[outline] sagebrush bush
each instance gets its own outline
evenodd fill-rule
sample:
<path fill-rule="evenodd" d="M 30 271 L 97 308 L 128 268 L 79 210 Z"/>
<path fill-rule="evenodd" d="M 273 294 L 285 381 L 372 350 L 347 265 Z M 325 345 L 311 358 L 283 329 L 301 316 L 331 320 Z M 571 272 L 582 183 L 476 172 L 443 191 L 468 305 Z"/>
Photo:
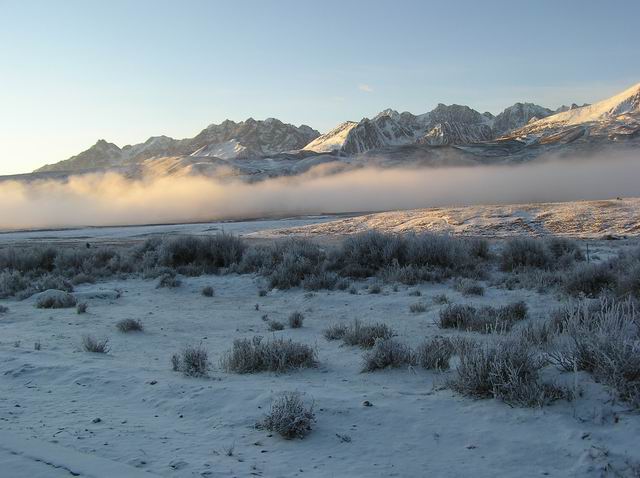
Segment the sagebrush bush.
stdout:
<path fill-rule="evenodd" d="M 184 375 L 192 377 L 202 377 L 207 375 L 209 368 L 209 363 L 208 354 L 201 344 L 197 345 L 192 345 L 185 347 L 179 354 L 173 354 L 171 359 L 172 365 L 172 369 L 183 373 Z"/>
<path fill-rule="evenodd" d="M 123 319 L 117 322 L 116 326 L 119 331 L 123 333 L 134 332 L 139 331 L 143 331 L 144 328 L 142 323 L 138 320 L 128 318 L 130 319 Z"/>
<path fill-rule="evenodd" d="M 334 272 L 322 270 L 322 271 L 315 272 L 305 276 L 301 282 L 304 289 L 307 290 L 315 291 L 323 289 L 332 290 L 337 287 L 339 279 L 338 275 Z"/>
<path fill-rule="evenodd" d="M 329 341 L 336 340 L 341 340 L 344 336 L 349 328 L 346 324 L 333 324 L 323 331 L 324 338 Z"/>
<path fill-rule="evenodd" d="M 269 328 L 269 330 L 274 331 L 279 331 L 284 329 L 285 327 L 283 323 L 279 321 L 275 320 L 268 320 L 267 324 Z"/>
<path fill-rule="evenodd" d="M 415 362 L 414 354 L 410 347 L 392 338 L 386 339 L 377 339 L 371 350 L 365 352 L 363 356 L 363 361 L 362 372 L 368 372 L 391 367 L 399 367 L 411 365 Z"/>
<path fill-rule="evenodd" d="M 303 324 L 304 319 L 304 315 L 301 312 L 298 311 L 291 313 L 288 318 L 289 327 L 292 328 L 301 328 Z"/>
<path fill-rule="evenodd" d="M 436 337 L 426 340 L 419 344 L 415 352 L 416 360 L 417 365 L 426 369 L 433 370 L 448 370 L 450 365 L 450 360 L 455 350 L 454 344 L 450 339 L 442 337 Z"/>
<path fill-rule="evenodd" d="M 160 243 L 155 244 L 158 255 L 158 264 L 175 269 L 186 266 L 196 266 L 206 272 L 216 272 L 219 268 L 231 266 L 240 262 L 246 247 L 245 243 L 237 237 L 229 234 L 221 233 L 214 236 L 183 236 L 165 239 Z"/>
<path fill-rule="evenodd" d="M 459 279 L 454 282 L 454 289 L 461 293 L 462 295 L 467 296 L 473 295 L 478 296 L 484 296 L 484 287 L 475 281 L 466 278 L 464 279 Z"/>
<path fill-rule="evenodd" d="M 245 373 L 251 373 L 268 371 L 283 372 L 296 368 L 315 367 L 317 363 L 315 350 L 307 345 L 294 342 L 289 339 L 280 338 L 266 341 L 259 335 L 251 339 L 238 339 L 234 341 L 232 349 L 225 354 L 221 360 L 221 366 L 226 372 Z"/>
<path fill-rule="evenodd" d="M 345 344 L 365 348 L 370 348 L 374 346 L 377 339 L 389 339 L 394 335 L 394 331 L 390 327 L 383 323 L 363 323 L 356 319 L 347 329 L 343 335 L 342 338 Z"/>
<path fill-rule="evenodd" d="M 411 313 L 422 313 L 426 311 L 427 307 L 424 303 L 420 302 L 415 302 L 417 303 L 410 304 L 409 309 Z"/>
<path fill-rule="evenodd" d="M 301 438 L 305 437 L 311 430 L 312 426 L 316 419 L 313 410 L 313 406 L 306 406 L 303 401 L 299 393 L 294 392 L 285 393 L 279 398 L 273 401 L 269 412 L 262 420 L 257 423 L 257 428 L 266 430 L 277 433 L 286 439 Z"/>
<path fill-rule="evenodd" d="M 568 371 L 583 370 L 592 373 L 595 379 L 613 388 L 620 398 L 629 402 L 636 407 L 640 407 L 640 315 L 633 300 L 619 301 L 603 298 L 599 301 L 594 303 L 579 302 L 566 309 L 560 328 L 562 335 L 557 342 L 557 348 L 550 353 L 551 359 L 561 368 Z"/>
<path fill-rule="evenodd" d="M 203 296 L 208 297 L 213 297 L 214 295 L 214 291 L 213 287 L 209 286 L 206 286 L 202 288 L 201 293 Z"/>
<path fill-rule="evenodd" d="M 156 288 L 176 288 L 180 287 L 182 283 L 180 279 L 173 273 L 165 273 L 160 276 L 158 283 L 157 282 Z"/>
<path fill-rule="evenodd" d="M 609 265 L 605 263 L 603 264 L 582 264 L 566 273 L 563 277 L 562 286 L 564 292 L 571 296 L 576 296 L 597 297 L 601 292 L 614 289 L 617 281 L 616 275 Z"/>
<path fill-rule="evenodd" d="M 36 308 L 67 308 L 74 307 L 77 301 L 74 296 L 64 291 L 51 289 L 40 293 L 36 300 Z"/>
<path fill-rule="evenodd" d="M 527 316 L 527 305 L 522 301 L 518 301 L 507 305 L 496 308 L 489 306 L 484 306 L 479 308 L 469 305 L 461 305 L 453 304 L 441 309 L 439 316 L 439 326 L 442 328 L 455 328 L 460 330 L 481 332 L 482 333 L 500 333 L 508 331 L 512 328 L 515 323 L 524 320 Z"/>
<path fill-rule="evenodd" d="M 500 258 L 502 270 L 509 271 L 523 267 L 545 268 L 552 266 L 552 257 L 545 247 L 543 241 L 536 239 L 522 237 L 524 238 L 515 238 L 507 240 L 503 247 Z"/>
<path fill-rule="evenodd" d="M 85 335 L 82 339 L 82 345 L 84 350 L 88 352 L 97 353 L 106 353 L 110 350 L 108 338 L 97 339 L 91 335 Z"/>
<path fill-rule="evenodd" d="M 446 294 L 439 294 L 434 296 L 433 295 L 432 301 L 436 304 L 445 305 L 443 304 L 448 304 L 451 302 Z"/>
<path fill-rule="evenodd" d="M 507 341 L 494 344 L 486 344 L 476 343 L 460 350 L 460 362 L 453 376 L 448 383 L 452 389 L 464 395 L 476 398 L 495 398 L 514 406 L 539 407 L 561 398 L 570 398 L 570 393 L 551 384 L 541 382 L 539 378 L 539 371 L 544 365 L 544 361 L 524 343 L 517 341 Z"/>
<path fill-rule="evenodd" d="M 83 302 L 77 304 L 76 309 L 77 314 L 83 314 L 87 312 L 88 307 L 87 303 Z"/>

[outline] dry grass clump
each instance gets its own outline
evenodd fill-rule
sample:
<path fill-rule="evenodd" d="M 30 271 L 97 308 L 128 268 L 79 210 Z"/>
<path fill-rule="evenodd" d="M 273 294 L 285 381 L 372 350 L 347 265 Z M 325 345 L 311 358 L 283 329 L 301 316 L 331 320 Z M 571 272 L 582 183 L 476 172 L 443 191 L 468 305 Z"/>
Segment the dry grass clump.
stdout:
<path fill-rule="evenodd" d="M 484 333 L 501 333 L 509 331 L 515 323 L 524 320 L 527 316 L 527 305 L 522 301 L 520 301 L 496 308 L 489 306 L 484 306 L 479 308 L 469 305 L 461 305 L 453 304 L 441 309 L 439 317 L 439 326 L 442 328 L 454 328 L 466 331 L 472 331 Z"/>
<path fill-rule="evenodd" d="M 524 343 L 517 341 L 505 341 L 494 344 L 482 344 L 477 342 L 470 346 L 460 349 L 460 362 L 448 384 L 452 389 L 466 396 L 477 398 L 495 398 L 514 406 L 535 407 L 540 407 L 560 398 L 572 398 L 570 393 L 551 384 L 540 382 L 539 373 L 545 362 L 537 354 Z"/>
<path fill-rule="evenodd" d="M 372 349 L 366 352 L 363 357 L 363 361 L 362 372 L 370 372 L 381 369 L 388 368 L 396 368 L 411 365 L 415 363 L 415 357 L 410 347 L 392 338 L 386 339 L 377 339 Z"/>
<path fill-rule="evenodd" d="M 440 294 L 433 296 L 432 301 L 436 304 L 442 305 L 451 303 L 450 302 L 450 300 L 446 294 Z"/>
<path fill-rule="evenodd" d="M 143 324 L 139 320 L 131 319 L 123 319 L 117 322 L 116 327 L 119 331 L 123 333 L 136 332 L 140 332 L 144 330 Z"/>
<path fill-rule="evenodd" d="M 344 336 L 347 332 L 349 328 L 346 324 L 332 324 L 322 332 L 325 339 L 329 341 L 338 340 L 342 340 Z"/>
<path fill-rule="evenodd" d="M 91 335 L 85 335 L 82 339 L 82 346 L 85 351 L 95 353 L 106 353 L 110 350 L 108 338 L 98 339 Z"/>
<path fill-rule="evenodd" d="M 257 428 L 277 433 L 285 439 L 303 438 L 311 431 L 312 426 L 316 419 L 313 410 L 313 405 L 306 406 L 298 392 L 289 392 L 284 394 L 280 397 L 272 402 L 270 411 L 261 421 L 256 424 Z"/>
<path fill-rule="evenodd" d="M 436 337 L 423 341 L 417 348 L 415 352 L 417 365 L 429 370 L 448 370 L 450 360 L 455 350 L 454 342 L 447 338 L 443 337 Z"/>
<path fill-rule="evenodd" d="M 369 285 L 368 289 L 368 293 L 371 294 L 380 294 L 382 291 L 382 289 L 380 285 L 376 283 L 374 284 Z"/>
<path fill-rule="evenodd" d="M 316 352 L 310 346 L 294 342 L 289 339 L 280 338 L 266 341 L 259 335 L 251 339 L 238 339 L 234 341 L 232 349 L 225 354 L 220 362 L 222 367 L 226 372 L 245 373 L 252 373 L 268 371 L 279 372 L 285 372 L 297 368 L 313 367 L 317 365 Z"/>
<path fill-rule="evenodd" d="M 155 288 L 177 288 L 181 286 L 181 281 L 174 273 L 170 272 L 166 272 L 161 275 L 157 284 Z"/>
<path fill-rule="evenodd" d="M 180 353 L 174 354 L 171 356 L 172 370 L 182 372 L 185 376 L 194 377 L 202 377 L 207 375 L 209 367 L 208 353 L 200 344 L 185 347 Z"/>
<path fill-rule="evenodd" d="M 39 308 L 55 309 L 60 308 L 69 308 L 76 305 L 76 300 L 74 296 L 64 291 L 50 289 L 41 293 L 36 300 L 36 307 Z"/>
<path fill-rule="evenodd" d="M 289 317 L 288 318 L 289 327 L 292 328 L 301 328 L 303 324 L 304 319 L 304 315 L 300 312 L 298 311 L 294 311 L 296 312 L 291 313 Z"/>
<path fill-rule="evenodd" d="M 279 331 L 284 330 L 285 327 L 283 323 L 279 321 L 275 320 L 268 320 L 267 323 L 268 327 L 270 331 Z"/>
<path fill-rule="evenodd" d="M 582 264 L 566 273 L 563 277 L 562 282 L 562 288 L 565 293 L 571 296 L 578 297 L 576 296 L 596 297 L 604 291 L 615 289 L 617 278 L 615 273 L 607 262 L 601 264 Z"/>
<path fill-rule="evenodd" d="M 87 303 L 83 302 L 77 304 L 76 309 L 77 314 L 83 314 L 87 312 L 88 307 Z"/>
<path fill-rule="evenodd" d="M 462 294 L 462 295 L 467 296 L 475 295 L 476 296 L 484 296 L 484 287 L 475 281 L 470 279 L 457 279 L 454 284 L 454 289 Z"/>
<path fill-rule="evenodd" d="M 206 286 L 202 288 L 201 293 L 203 296 L 208 297 L 213 297 L 214 295 L 214 291 L 213 287 L 209 286 Z"/>
<path fill-rule="evenodd" d="M 427 309 L 427 305 L 422 302 L 415 302 L 417 303 L 410 304 L 409 309 L 411 313 L 422 313 L 426 311 Z"/>
<path fill-rule="evenodd" d="M 363 323 L 356 319 L 346 330 L 342 337 L 343 342 L 348 345 L 357 346 L 364 348 L 370 348 L 374 346 L 376 340 L 381 339 L 385 340 L 390 338 L 394 335 L 394 331 L 390 327 L 383 323 Z"/>
<path fill-rule="evenodd" d="M 621 399 L 628 401 L 635 407 L 640 407 L 640 315 L 633 300 L 618 301 L 604 298 L 594 304 L 581 302 L 574 304 L 573 309 L 567 309 L 565 318 L 561 323 L 562 334 L 557 341 L 557 348 L 550 353 L 552 360 L 561 368 L 568 371 L 583 370 L 590 372 L 595 379 L 613 388 Z"/>

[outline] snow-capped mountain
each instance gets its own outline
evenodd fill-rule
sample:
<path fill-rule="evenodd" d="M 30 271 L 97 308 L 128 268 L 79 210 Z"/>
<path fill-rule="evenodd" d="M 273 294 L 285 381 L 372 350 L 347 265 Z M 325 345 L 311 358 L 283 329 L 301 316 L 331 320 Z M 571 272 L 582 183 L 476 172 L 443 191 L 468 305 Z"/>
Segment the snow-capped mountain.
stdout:
<path fill-rule="evenodd" d="M 522 137 L 530 141 L 535 140 L 542 143 L 559 142 L 571 142 L 581 138 L 590 138 L 594 141 L 600 141 L 606 139 L 616 140 L 634 138 L 640 135 L 640 82 L 632 87 L 612 97 L 590 105 L 574 108 L 554 114 L 530 123 L 509 133 L 511 137 Z"/>
<path fill-rule="evenodd" d="M 348 155 L 360 154 L 375 149 L 412 144 L 443 145 L 482 141 L 493 138 L 491 127 L 494 118 L 489 114 L 482 114 L 466 106 L 440 104 L 428 114 L 414 115 L 408 112 L 399 113 L 391 109 L 384 110 L 371 119 L 365 118 L 358 123 L 350 121 L 344 123 L 305 146 L 304 150 L 316 152 L 335 152 Z"/>
<path fill-rule="evenodd" d="M 101 140 L 87 150 L 67 160 L 40 168 L 37 172 L 58 171 L 75 171 L 123 166 L 139 163 L 150 158 L 171 157 L 176 156 L 213 157 L 225 159 L 260 157 L 300 149 L 318 136 L 319 132 L 305 125 L 297 127 L 272 118 L 260 121 L 251 118 L 239 123 L 227 120 L 218 125 L 214 124 L 210 125 L 193 138 L 178 140 L 165 136 L 152 137 L 143 143 L 125 146 L 120 148 L 114 144 Z"/>
<path fill-rule="evenodd" d="M 508 132 L 514 129 L 524 126 L 532 120 L 541 119 L 553 114 L 553 110 L 537 105 L 530 103 L 516 103 L 496 116 L 493 123 L 493 129 L 496 135 L 500 135 Z"/>
<path fill-rule="evenodd" d="M 251 119 L 242 122 L 226 121 L 208 126 L 193 138 L 178 140 L 165 136 L 152 137 L 143 143 L 123 147 L 101 140 L 87 150 L 67 160 L 41 168 L 38 172 L 64 176 L 84 171 L 115 169 L 128 176 L 202 174 L 220 177 L 232 177 L 256 180 L 266 177 L 298 174 L 318 165 L 332 163 L 331 168 L 338 170 L 364 164 L 391 167 L 413 164 L 427 166 L 514 163 L 529 161 L 550 153 L 562 156 L 578 153 L 582 155 L 612 147 L 640 147 L 640 83 L 617 95 L 592 105 L 561 107 L 555 111 L 530 103 L 516 103 L 494 117 L 491 113 L 481 113 L 467 106 L 440 104 L 430 112 L 418 115 L 387 109 L 370 118 L 345 122 L 323 135 L 304 124 L 298 127 L 273 119 L 258 121 Z"/>

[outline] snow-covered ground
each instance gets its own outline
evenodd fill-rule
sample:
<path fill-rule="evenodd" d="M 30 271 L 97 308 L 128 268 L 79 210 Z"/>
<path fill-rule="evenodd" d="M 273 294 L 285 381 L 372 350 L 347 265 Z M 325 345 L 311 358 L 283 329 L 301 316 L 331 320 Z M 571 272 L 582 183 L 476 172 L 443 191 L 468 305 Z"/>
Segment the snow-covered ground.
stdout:
<path fill-rule="evenodd" d="M 486 205 L 394 211 L 357 216 L 298 227 L 289 227 L 255 232 L 249 235 L 274 237 L 286 235 L 317 236 L 352 234 L 372 229 L 386 232 L 409 233 L 429 232 L 492 237 L 508 237 L 518 235 L 543 235 L 550 234 L 589 238 L 597 238 L 608 234 L 618 236 L 637 236 L 640 232 L 640 198 L 626 198 L 608 200 L 506 205 Z"/>
<path fill-rule="evenodd" d="M 484 477 L 507 476 L 605 476 L 605 467 L 631 477 L 629 463 L 639 462 L 640 416 L 609 400 L 609 395 L 586 374 L 564 374 L 558 378 L 585 392 L 572 403 L 561 401 L 541 409 L 516 409 L 494 400 L 471 400 L 442 387 L 447 374 L 409 368 L 360 374 L 362 350 L 323 339 L 322 330 L 330 324 L 355 319 L 383 321 L 395 328 L 399 339 L 415 345 L 424 337 L 448 333 L 433 324 L 440 307 L 432 303 L 432 296 L 443 292 L 456 302 L 497 305 L 519 299 L 528 301 L 532 320 L 539 320 L 558 302 L 553 297 L 530 291 L 488 288 L 484 297 L 469 299 L 450 289 L 450 284 L 384 287 L 381 295 L 371 295 L 362 290 L 366 283 L 357 283 L 358 295 L 337 291 L 308 294 L 301 290 L 273 291 L 259 298 L 260 280 L 252 275 L 187 277 L 179 289 L 156 289 L 154 280 L 115 281 L 77 287 L 76 296 L 89 304 L 88 314 L 77 315 L 75 309 L 45 310 L 34 308 L 34 301 L 0 300 L 10 310 L 0 318 L 0 459 L 3 476 L 67 476 L 68 471 L 84 476 L 139 476 L 140 471 L 171 477 L 217 476 L 402 477 L 425 476 Z M 222 372 L 217 362 L 236 338 L 277 335 L 315 346 L 320 365 L 315 369 L 280 374 L 268 373 L 241 375 Z M 287 441 L 253 427 L 281 391 L 299 391 L 315 403 L 318 424 L 304 440 Z M 186 345 L 200 343 L 208 350 L 213 366 L 208 378 L 187 378 L 171 370 L 170 356 Z M 261 316 L 283 320 L 296 309 L 306 315 L 303 328 L 270 333 Z M 84 333 L 109 338 L 112 350 L 106 355 L 81 351 L 80 342 Z M 140 319 L 146 329 L 141 333 L 119 334 L 114 325 L 122 318 Z M 408 306 L 419 300 L 428 305 L 426 313 L 411 314 Z M 205 298 L 199 293 L 205 284 L 215 288 L 215 298 Z M 408 295 L 419 288 L 422 298 Z M 362 406 L 365 399 L 374 406 Z"/>

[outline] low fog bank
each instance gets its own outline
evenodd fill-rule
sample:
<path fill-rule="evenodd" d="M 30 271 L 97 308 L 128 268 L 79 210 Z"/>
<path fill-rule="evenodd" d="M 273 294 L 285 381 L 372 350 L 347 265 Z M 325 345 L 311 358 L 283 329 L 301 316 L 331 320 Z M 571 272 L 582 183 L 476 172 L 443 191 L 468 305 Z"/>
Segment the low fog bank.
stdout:
<path fill-rule="evenodd" d="M 485 166 L 449 168 L 395 169 L 366 168 L 325 175 L 326 167 L 320 166 L 300 176 L 275 178 L 251 184 L 238 181 L 223 181 L 202 177 L 168 177 L 133 181 L 113 173 L 74 176 L 64 181 L 48 180 L 31 182 L 7 181 L 0 183 L 0 229 L 14 229 L 188 222 L 284 215 L 401 209 L 470 204 L 545 202 L 611 198 L 618 196 L 640 196 L 640 155 L 628 155 L 593 159 L 569 159 L 540 161 L 518 166 Z"/>

